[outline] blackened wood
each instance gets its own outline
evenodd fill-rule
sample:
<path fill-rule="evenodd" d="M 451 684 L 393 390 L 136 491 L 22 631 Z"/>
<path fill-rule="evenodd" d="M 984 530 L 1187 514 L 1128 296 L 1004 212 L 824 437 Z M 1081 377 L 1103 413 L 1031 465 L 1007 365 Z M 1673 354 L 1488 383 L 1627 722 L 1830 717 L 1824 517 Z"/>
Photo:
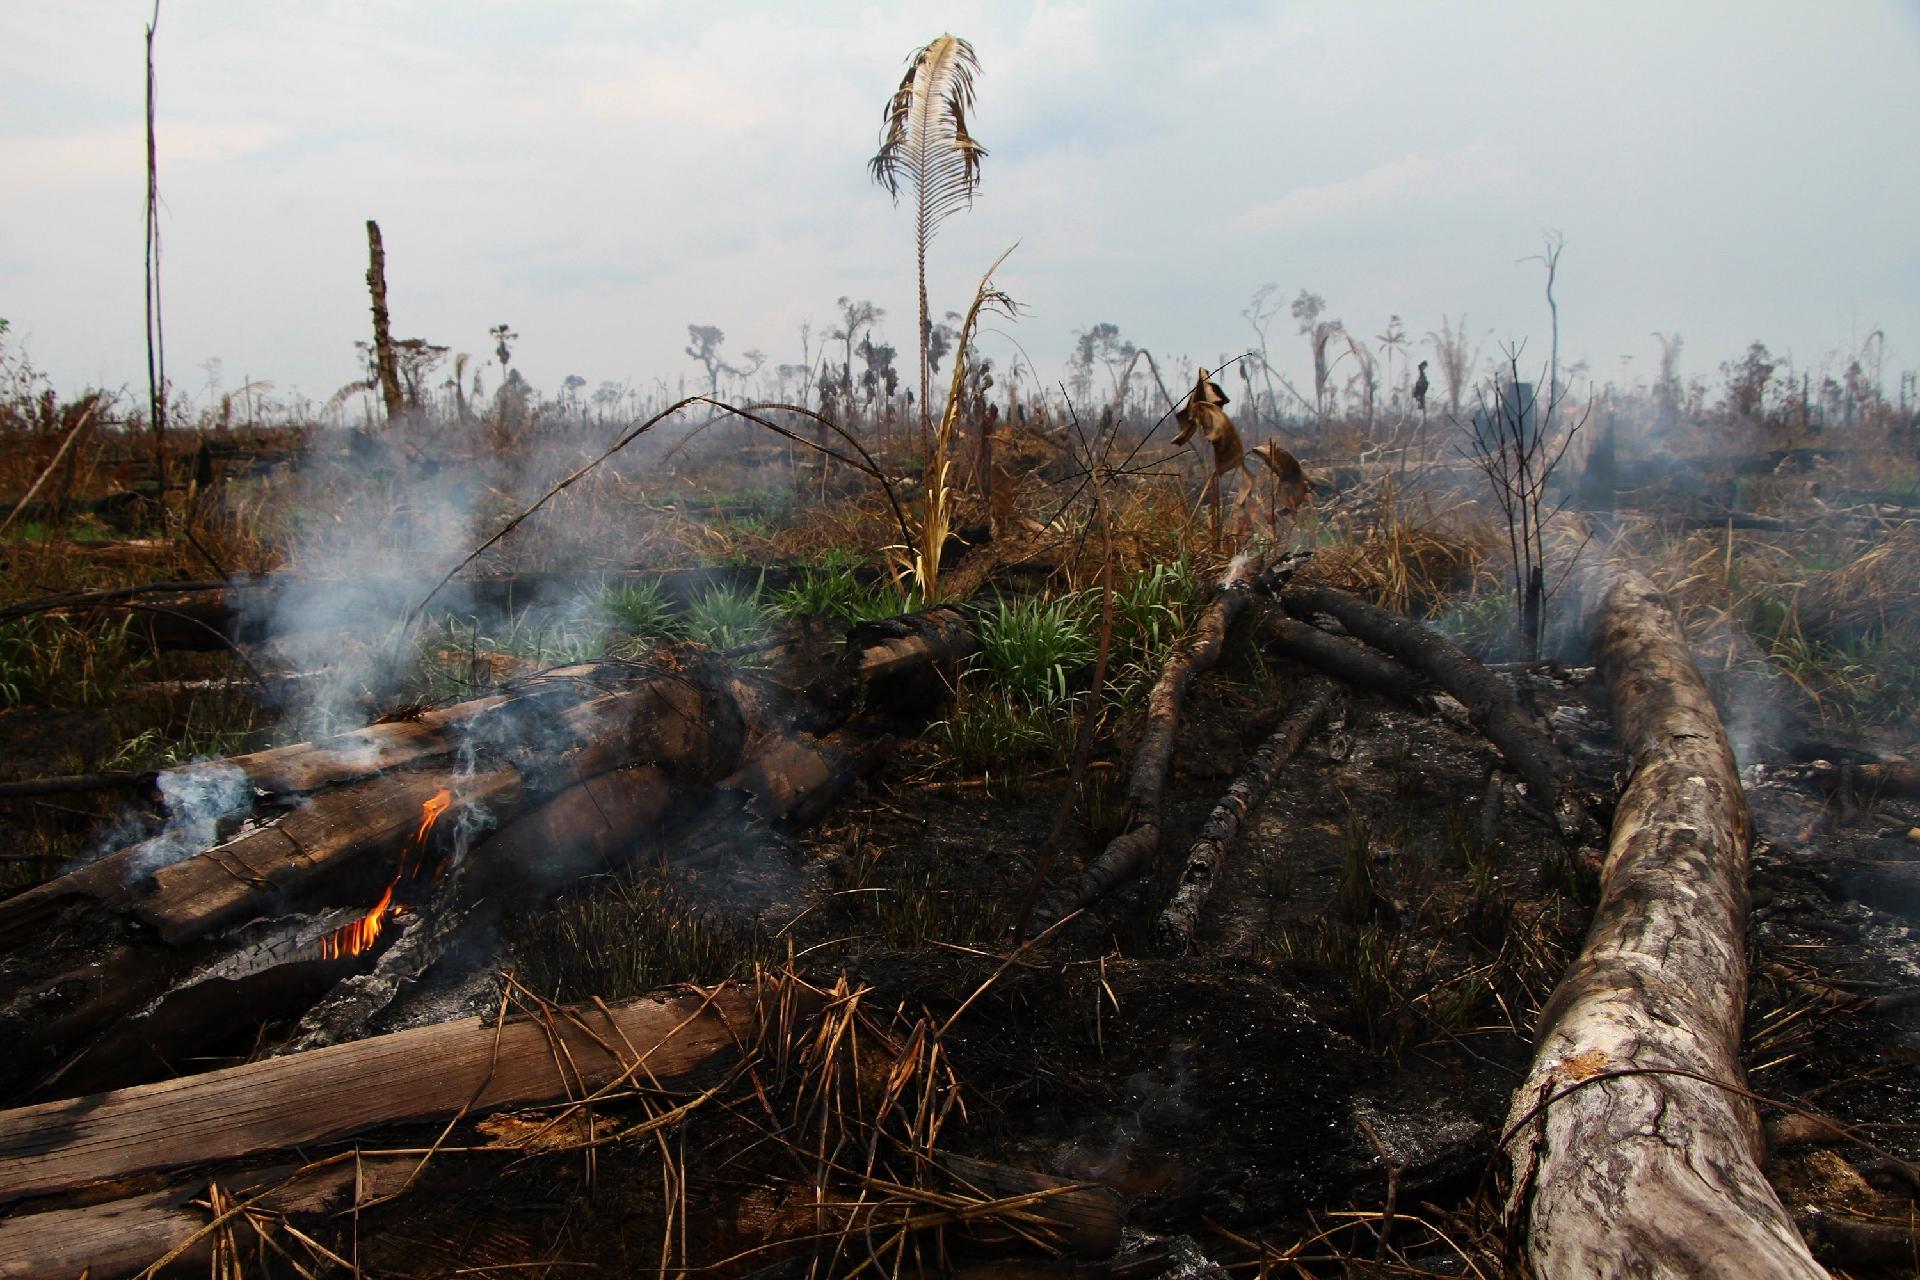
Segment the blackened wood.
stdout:
<path fill-rule="evenodd" d="M 1189 952 L 1204 909 L 1227 858 L 1228 848 L 1247 816 L 1271 788 L 1281 769 L 1295 754 L 1338 696 L 1337 686 L 1328 678 L 1316 676 L 1302 684 L 1293 707 L 1260 747 L 1210 814 L 1189 853 L 1174 895 L 1156 922 L 1155 942 L 1164 953 L 1183 954 Z"/>
<path fill-rule="evenodd" d="M 1428 682 L 1401 663 L 1355 641 L 1332 634 L 1320 628 L 1292 618 L 1275 616 L 1262 620 L 1260 634 L 1270 651 L 1313 667 L 1354 686 L 1410 703 L 1428 703 Z"/>
<path fill-rule="evenodd" d="M 1228 631 L 1251 597 L 1253 578 L 1261 566 L 1258 556 L 1245 552 L 1232 560 L 1196 625 L 1192 637 L 1172 652 L 1148 698 L 1145 728 L 1133 762 L 1127 794 L 1128 827 L 1096 857 L 1039 905 L 1037 915 L 1047 925 L 1098 900 L 1135 874 L 1157 853 L 1161 839 L 1165 794 L 1186 693 L 1194 677 L 1214 667 L 1224 650 Z"/>
<path fill-rule="evenodd" d="M 1565 839 L 1584 842 L 1598 836 L 1573 767 L 1538 721 L 1524 710 L 1501 679 L 1435 631 L 1413 620 L 1332 588 L 1296 586 L 1286 588 L 1281 598 L 1287 611 L 1303 619 L 1320 612 L 1336 618 L 1353 636 L 1394 656 L 1437 683 L 1465 706 L 1474 724 L 1498 748 L 1531 790 L 1531 798 L 1550 815 Z"/>

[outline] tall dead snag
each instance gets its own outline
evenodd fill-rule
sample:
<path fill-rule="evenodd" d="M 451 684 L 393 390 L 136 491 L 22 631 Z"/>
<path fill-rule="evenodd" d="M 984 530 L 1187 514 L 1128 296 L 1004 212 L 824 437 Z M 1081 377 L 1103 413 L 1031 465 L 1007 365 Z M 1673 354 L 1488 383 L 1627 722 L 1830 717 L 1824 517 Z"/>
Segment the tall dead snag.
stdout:
<path fill-rule="evenodd" d="M 1355 638 L 1391 654 L 1429 678 L 1464 705 L 1476 727 L 1497 747 L 1529 787 L 1533 799 L 1551 814 L 1563 837 L 1583 840 L 1598 828 L 1586 811 L 1573 767 L 1539 723 L 1522 708 L 1499 677 L 1436 632 L 1408 618 L 1332 588 L 1288 586 L 1281 597 L 1287 612 L 1305 619 L 1318 612 L 1336 618 Z"/>
<path fill-rule="evenodd" d="M 1295 706 L 1267 739 L 1210 814 L 1189 854 L 1174 896 L 1156 921 L 1156 943 L 1164 953 L 1184 954 L 1190 950 L 1200 917 L 1226 858 L 1227 848 L 1249 813 L 1271 787 L 1280 769 L 1296 754 L 1310 732 L 1331 707 L 1339 691 L 1335 682 L 1316 675 L 1303 683 Z"/>
<path fill-rule="evenodd" d="M 366 224 L 369 245 L 370 263 L 366 277 L 371 297 L 374 337 L 373 351 L 377 377 L 385 405 L 389 425 L 400 422 L 405 407 L 397 370 L 397 364 L 390 332 L 390 321 L 387 303 L 384 250 L 380 230 L 376 221 L 369 219 Z"/>
<path fill-rule="evenodd" d="M 1220 660 L 1229 628 L 1245 607 L 1261 562 L 1254 553 L 1241 553 L 1231 561 L 1189 640 L 1172 653 L 1149 696 L 1146 725 L 1134 759 L 1127 795 L 1128 827 L 1105 850 L 1040 905 L 1038 916 L 1049 924 L 1100 899 L 1135 873 L 1159 850 L 1166 784 L 1187 689 L 1195 675 L 1209 670 Z"/>
<path fill-rule="evenodd" d="M 1633 772 L 1616 810 L 1595 918 L 1581 953 L 1542 1012 L 1533 1067 L 1514 1099 L 1506 1142 L 1512 1172 L 1507 1209 L 1516 1244 L 1541 1280 L 1596 1276 L 1675 1277 L 1824 1277 L 1759 1168 L 1762 1134 L 1745 1089 L 1738 1057 L 1746 992 L 1745 933 L 1749 815 L 1727 739 L 1676 621 L 1658 591 L 1639 573 L 1617 569 L 1596 575 L 1594 645 Z"/>

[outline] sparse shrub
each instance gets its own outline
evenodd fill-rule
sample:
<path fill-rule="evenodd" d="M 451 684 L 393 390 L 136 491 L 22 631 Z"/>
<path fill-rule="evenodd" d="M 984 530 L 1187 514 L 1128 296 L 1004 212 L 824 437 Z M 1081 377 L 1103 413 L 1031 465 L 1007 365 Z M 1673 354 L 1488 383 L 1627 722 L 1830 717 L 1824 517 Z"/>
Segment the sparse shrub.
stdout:
<path fill-rule="evenodd" d="M 979 624 L 981 647 L 976 669 L 993 691 L 1034 710 L 1049 708 L 1066 709 L 1071 679 L 1095 658 L 1096 639 L 1086 597 L 1071 594 L 1048 600 L 1033 598 L 1003 603 Z"/>
<path fill-rule="evenodd" d="M 113 703 L 130 677 L 150 662 L 132 632 L 136 619 L 125 614 L 117 620 L 70 619 L 31 616 L 0 623 L 0 706 L 35 704 L 93 707 Z"/>
<path fill-rule="evenodd" d="M 844 552 L 834 550 L 819 558 L 817 562 L 803 567 L 797 580 L 773 597 L 773 607 L 790 618 L 821 617 L 847 623 L 892 616 L 919 607 L 917 598 L 904 601 L 894 592 L 882 585 L 863 583 L 857 571 L 858 561 Z"/>

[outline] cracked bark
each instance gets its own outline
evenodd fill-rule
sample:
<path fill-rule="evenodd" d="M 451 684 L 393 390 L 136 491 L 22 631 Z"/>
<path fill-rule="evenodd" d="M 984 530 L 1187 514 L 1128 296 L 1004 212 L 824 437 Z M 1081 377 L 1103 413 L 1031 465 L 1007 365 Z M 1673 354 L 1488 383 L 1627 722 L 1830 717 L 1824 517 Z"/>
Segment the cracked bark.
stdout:
<path fill-rule="evenodd" d="M 1744 946 L 1749 815 L 1725 735 L 1675 620 L 1658 591 L 1638 573 L 1614 567 L 1586 578 L 1594 645 L 1633 772 L 1615 814 L 1595 917 L 1581 952 L 1541 1014 L 1534 1063 L 1513 1104 L 1508 1129 L 1510 1240 L 1540 1280 L 1592 1277 L 1824 1277 L 1760 1169 L 1761 1137 L 1739 1062 L 1746 979 Z"/>

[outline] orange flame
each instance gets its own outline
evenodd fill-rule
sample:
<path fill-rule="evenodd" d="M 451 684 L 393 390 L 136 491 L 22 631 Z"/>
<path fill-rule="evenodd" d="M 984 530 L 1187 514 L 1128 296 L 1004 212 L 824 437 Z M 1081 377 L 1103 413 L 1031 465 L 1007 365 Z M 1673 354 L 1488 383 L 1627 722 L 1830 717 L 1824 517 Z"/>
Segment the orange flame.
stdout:
<path fill-rule="evenodd" d="M 453 803 L 449 789 L 442 788 L 423 803 L 420 824 L 401 857 L 398 870 L 379 900 L 364 916 L 341 927 L 321 941 L 321 956 L 328 960 L 358 956 L 370 949 L 381 935 L 387 917 L 392 910 L 395 891 L 408 876 L 411 865 L 422 852 L 437 821 Z"/>

